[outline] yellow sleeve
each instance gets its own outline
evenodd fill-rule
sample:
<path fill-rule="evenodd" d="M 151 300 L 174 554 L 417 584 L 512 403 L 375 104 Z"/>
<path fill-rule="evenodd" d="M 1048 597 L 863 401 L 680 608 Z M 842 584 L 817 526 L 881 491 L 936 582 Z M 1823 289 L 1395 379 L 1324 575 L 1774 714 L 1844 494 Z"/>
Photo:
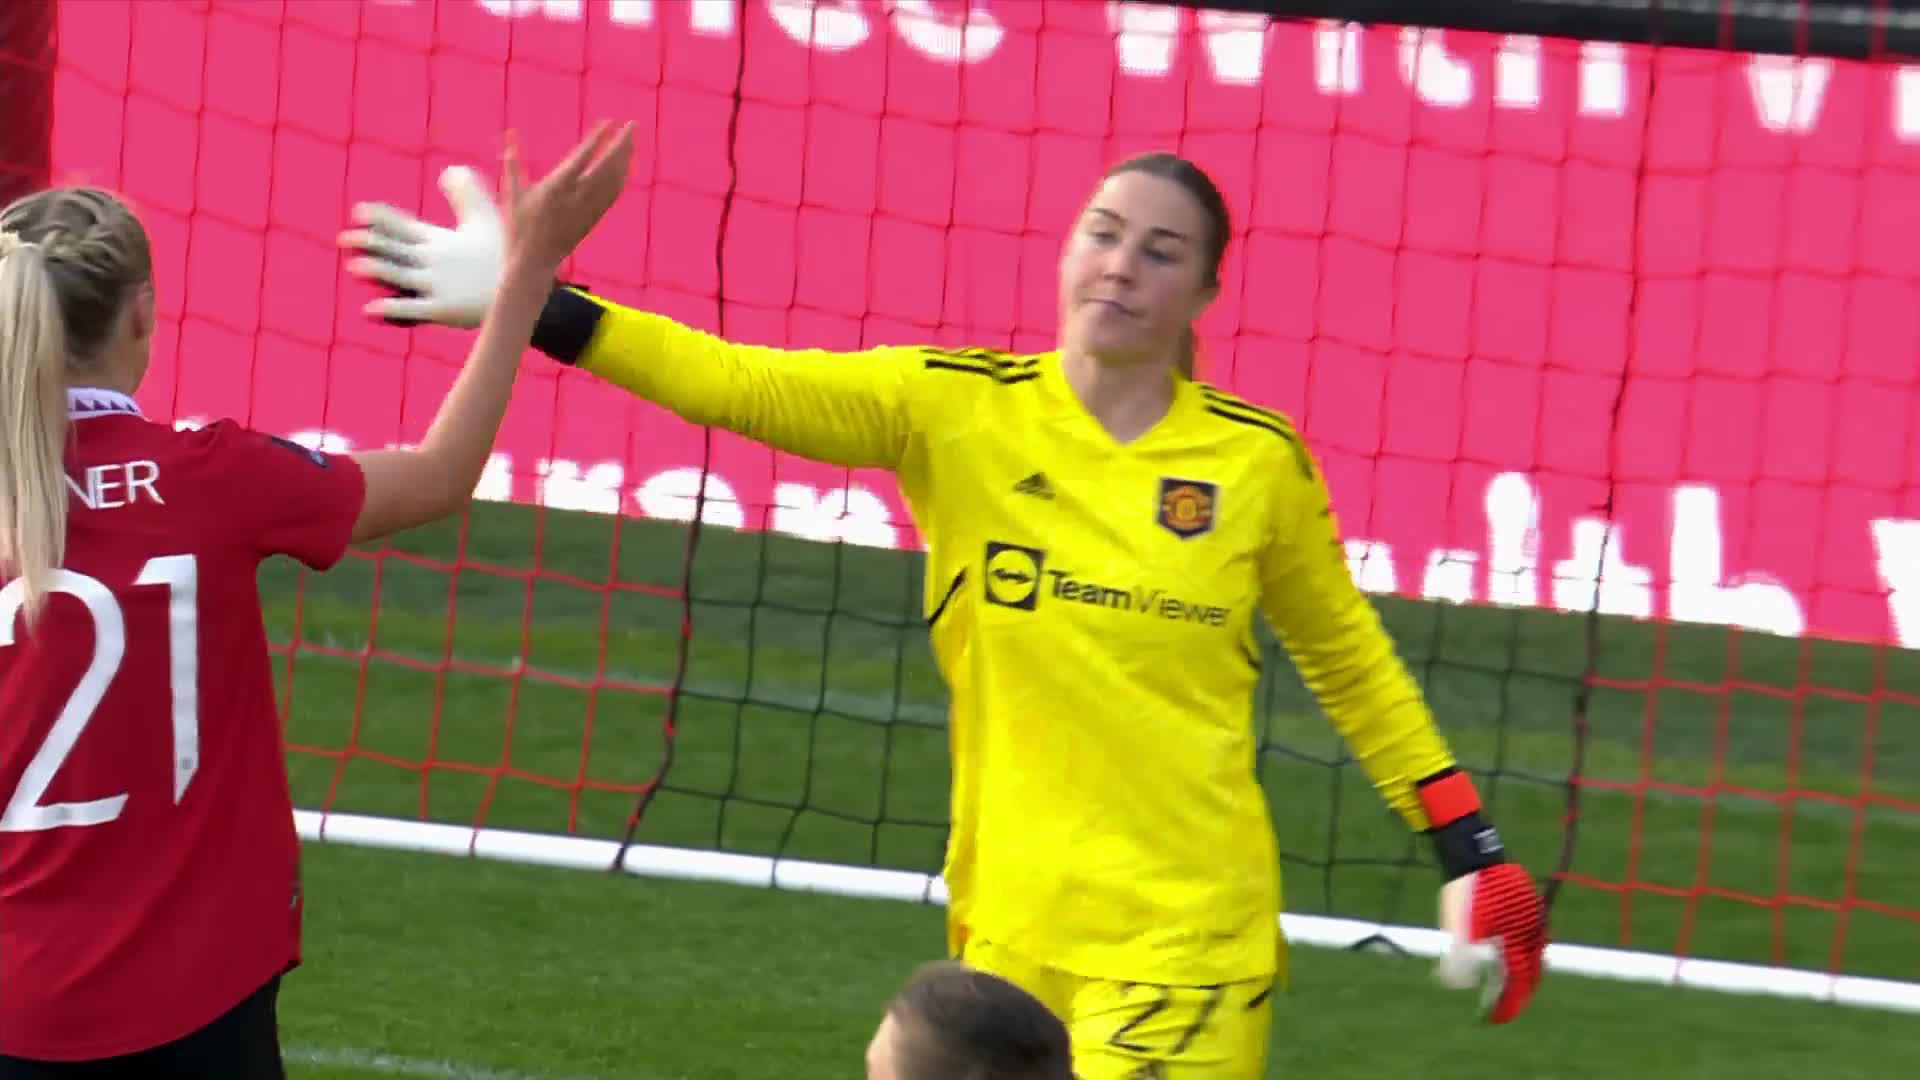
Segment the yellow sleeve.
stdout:
<path fill-rule="evenodd" d="M 1353 582 L 1325 483 L 1307 450 L 1292 437 L 1295 460 L 1283 466 L 1278 529 L 1262 559 L 1262 605 L 1279 638 L 1331 722 L 1389 805 L 1417 831 L 1428 825 L 1415 784 L 1456 762 L 1438 730 L 1420 689 L 1399 656 L 1370 599 Z"/>
<path fill-rule="evenodd" d="M 898 468 L 915 425 L 909 413 L 913 374 L 925 369 L 921 349 L 901 347 L 878 348 L 856 353 L 781 349 L 735 344 L 662 316 L 617 305 L 573 287 L 560 287 L 551 294 L 533 338 L 533 346 L 561 362 L 574 365 L 661 406 L 692 423 L 734 432 L 788 453 L 839 466 Z"/>

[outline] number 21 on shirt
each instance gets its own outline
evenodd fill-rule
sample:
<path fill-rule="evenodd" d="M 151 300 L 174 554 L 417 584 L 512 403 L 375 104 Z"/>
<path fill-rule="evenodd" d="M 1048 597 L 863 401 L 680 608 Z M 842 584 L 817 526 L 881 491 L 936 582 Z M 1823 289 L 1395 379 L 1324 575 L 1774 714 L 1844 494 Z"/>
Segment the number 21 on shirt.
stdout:
<path fill-rule="evenodd" d="M 44 803 L 43 799 L 105 697 L 125 657 L 127 638 L 125 616 L 112 590 L 94 578 L 65 569 L 54 570 L 49 593 L 73 597 L 84 604 L 94 624 L 94 647 L 91 661 L 0 813 L 0 832 L 24 832 L 105 824 L 119 818 L 129 797 L 124 793 L 82 802 Z M 193 555 L 159 556 L 145 563 L 134 584 L 140 587 L 163 587 L 169 591 L 168 615 L 170 660 L 169 675 L 173 748 L 173 795 L 176 806 L 182 799 L 198 767 L 198 685 L 197 566 Z M 16 579 L 0 591 L 0 649 L 15 645 L 16 620 L 25 601 L 24 582 Z"/>

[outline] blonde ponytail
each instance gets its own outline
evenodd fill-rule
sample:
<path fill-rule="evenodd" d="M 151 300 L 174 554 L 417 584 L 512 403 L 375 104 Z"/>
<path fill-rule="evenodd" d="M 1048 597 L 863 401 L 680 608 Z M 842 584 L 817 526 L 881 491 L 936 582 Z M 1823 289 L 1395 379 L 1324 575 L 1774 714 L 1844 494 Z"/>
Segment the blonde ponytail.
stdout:
<path fill-rule="evenodd" d="M 0 208 L 0 582 L 19 581 L 29 625 L 42 612 L 52 581 L 65 556 L 69 503 L 65 457 L 69 428 L 66 395 L 67 386 L 111 376 L 114 361 L 145 342 L 126 340 L 128 306 L 152 284 L 151 250 L 145 230 L 126 204 L 108 190 L 67 186 L 38 192 Z"/>
<path fill-rule="evenodd" d="M 65 384 L 67 340 L 55 290 L 43 248 L 0 231 L 0 578 L 19 578 L 24 585 L 26 618 L 30 625 L 44 605 L 53 574 L 64 556 L 68 502 L 64 455 L 67 427 Z"/>

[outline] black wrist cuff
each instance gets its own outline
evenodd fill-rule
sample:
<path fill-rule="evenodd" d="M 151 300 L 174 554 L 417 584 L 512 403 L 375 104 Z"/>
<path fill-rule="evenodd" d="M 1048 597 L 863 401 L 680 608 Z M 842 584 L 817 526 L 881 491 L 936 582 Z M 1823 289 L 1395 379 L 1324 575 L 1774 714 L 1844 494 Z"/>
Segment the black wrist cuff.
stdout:
<path fill-rule="evenodd" d="M 1474 811 L 1441 828 L 1429 831 L 1444 879 L 1452 880 L 1479 869 L 1507 862 L 1504 847 L 1498 832 L 1480 812 Z"/>
<path fill-rule="evenodd" d="M 606 309 L 568 283 L 555 284 L 536 323 L 531 342 L 532 347 L 560 363 L 572 365 L 577 363 L 591 342 Z"/>

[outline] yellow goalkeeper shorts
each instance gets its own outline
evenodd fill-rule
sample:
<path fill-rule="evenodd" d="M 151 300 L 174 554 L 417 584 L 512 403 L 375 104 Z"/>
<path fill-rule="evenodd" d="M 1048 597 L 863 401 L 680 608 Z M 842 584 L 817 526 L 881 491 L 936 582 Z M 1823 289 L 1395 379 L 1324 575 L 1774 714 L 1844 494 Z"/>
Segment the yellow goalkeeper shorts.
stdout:
<path fill-rule="evenodd" d="M 966 943 L 961 959 L 966 965 L 1003 977 L 1033 994 L 1064 1020 L 1070 1032 L 1077 1080 L 1257 1080 L 1264 1076 L 1271 1031 L 1273 980 L 1265 979 L 1213 987 L 1171 987 L 1083 977 L 1052 968 L 977 938 Z"/>

